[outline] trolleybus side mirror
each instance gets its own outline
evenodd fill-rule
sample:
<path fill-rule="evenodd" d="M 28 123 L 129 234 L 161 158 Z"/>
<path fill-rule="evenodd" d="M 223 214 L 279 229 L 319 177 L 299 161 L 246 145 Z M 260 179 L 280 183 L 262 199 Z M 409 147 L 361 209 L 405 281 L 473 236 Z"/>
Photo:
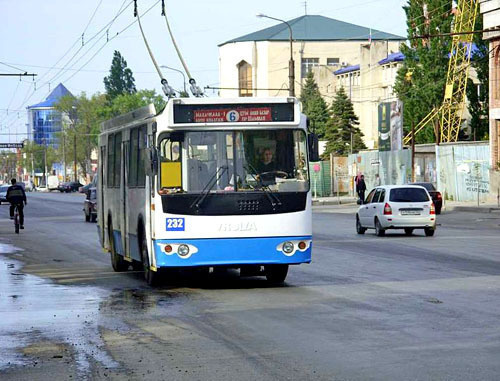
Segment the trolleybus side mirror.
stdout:
<path fill-rule="evenodd" d="M 309 161 L 313 162 L 318 161 L 320 160 L 319 153 L 319 142 L 318 137 L 317 135 L 313 133 L 309 133 L 308 136 L 308 145 L 309 157 Z"/>
<path fill-rule="evenodd" d="M 148 175 L 154 175 L 157 173 L 158 169 L 158 153 L 155 147 L 151 147 L 147 150 L 148 154 L 148 160 L 149 162 L 147 166 Z"/>

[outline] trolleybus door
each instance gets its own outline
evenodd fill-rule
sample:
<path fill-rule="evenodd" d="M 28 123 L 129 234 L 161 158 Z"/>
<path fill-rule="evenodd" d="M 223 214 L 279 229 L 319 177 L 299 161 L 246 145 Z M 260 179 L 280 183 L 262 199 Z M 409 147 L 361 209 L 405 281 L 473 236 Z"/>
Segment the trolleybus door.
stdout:
<path fill-rule="evenodd" d="M 120 217 L 121 237 L 123 253 L 124 259 L 131 260 L 129 247 L 128 232 L 128 207 L 127 203 L 128 197 L 128 168 L 129 162 L 128 158 L 129 154 L 129 139 L 124 135 L 122 142 L 122 149 L 121 151 L 122 155 L 121 178 L 122 180 L 120 186 Z"/>
<path fill-rule="evenodd" d="M 99 171 L 98 183 L 99 187 L 98 201 L 98 207 L 99 213 L 98 218 L 98 222 L 100 225 L 100 233 L 102 241 L 104 248 L 106 234 L 105 233 L 104 196 L 105 173 L 104 164 L 107 159 L 106 146 L 101 146 L 100 149 Z"/>

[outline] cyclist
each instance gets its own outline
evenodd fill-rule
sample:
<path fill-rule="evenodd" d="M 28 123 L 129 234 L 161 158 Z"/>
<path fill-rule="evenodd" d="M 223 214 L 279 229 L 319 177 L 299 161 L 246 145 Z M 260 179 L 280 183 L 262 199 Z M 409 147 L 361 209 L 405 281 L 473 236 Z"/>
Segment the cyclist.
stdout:
<path fill-rule="evenodd" d="M 11 204 L 10 209 L 10 219 L 14 219 L 14 210 L 17 205 L 19 214 L 19 218 L 20 228 L 24 230 L 24 218 L 23 207 L 27 204 L 27 200 L 25 192 L 22 186 L 16 184 L 16 179 L 11 179 L 11 183 L 12 185 L 8 188 L 6 196 L 7 201 Z"/>

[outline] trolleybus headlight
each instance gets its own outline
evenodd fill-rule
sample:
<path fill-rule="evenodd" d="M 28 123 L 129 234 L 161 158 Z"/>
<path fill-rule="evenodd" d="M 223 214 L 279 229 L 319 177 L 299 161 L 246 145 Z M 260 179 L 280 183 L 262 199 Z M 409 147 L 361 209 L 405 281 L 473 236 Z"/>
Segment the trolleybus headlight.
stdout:
<path fill-rule="evenodd" d="M 294 248 L 294 246 L 292 242 L 288 241 L 284 243 L 282 249 L 284 253 L 289 254 L 293 252 Z"/>
<path fill-rule="evenodd" d="M 188 255 L 190 250 L 189 251 L 189 246 L 185 244 L 180 244 L 177 251 L 178 255 L 183 257 Z"/>

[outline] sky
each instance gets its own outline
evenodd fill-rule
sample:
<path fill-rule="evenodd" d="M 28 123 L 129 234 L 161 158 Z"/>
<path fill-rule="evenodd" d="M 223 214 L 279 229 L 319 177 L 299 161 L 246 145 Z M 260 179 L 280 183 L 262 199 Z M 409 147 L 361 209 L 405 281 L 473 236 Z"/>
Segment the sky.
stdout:
<path fill-rule="evenodd" d="M 103 78 L 108 75 L 114 50 L 120 51 L 134 75 L 136 87 L 140 89 L 153 89 L 162 94 L 159 77 L 149 56 L 134 16 L 133 0 L 0 0 L 0 73 L 36 73 L 37 77 L 22 77 L 0 76 L 0 142 L 19 142 L 25 138 L 27 118 L 26 107 L 43 101 L 54 87 L 62 82 L 75 96 L 83 92 L 89 95 L 104 91 Z M 185 0 L 181 1 L 165 0 L 166 10 L 174 36 L 191 73 L 200 86 L 218 86 L 218 45 L 231 39 L 275 25 L 275 21 L 255 17 L 259 13 L 287 20 L 304 15 L 306 11 L 310 15 L 320 15 L 402 36 L 406 35 L 405 15 L 402 7 L 407 0 L 293 0 Z M 138 12 L 149 44 L 158 63 L 178 69 L 182 67 L 172 44 L 161 9 L 161 0 L 137 0 Z M 183 89 L 183 77 L 179 72 L 162 68 L 163 74 L 173 89 Z M 213 96 L 212 90 L 207 90 L 208 96 Z"/>

